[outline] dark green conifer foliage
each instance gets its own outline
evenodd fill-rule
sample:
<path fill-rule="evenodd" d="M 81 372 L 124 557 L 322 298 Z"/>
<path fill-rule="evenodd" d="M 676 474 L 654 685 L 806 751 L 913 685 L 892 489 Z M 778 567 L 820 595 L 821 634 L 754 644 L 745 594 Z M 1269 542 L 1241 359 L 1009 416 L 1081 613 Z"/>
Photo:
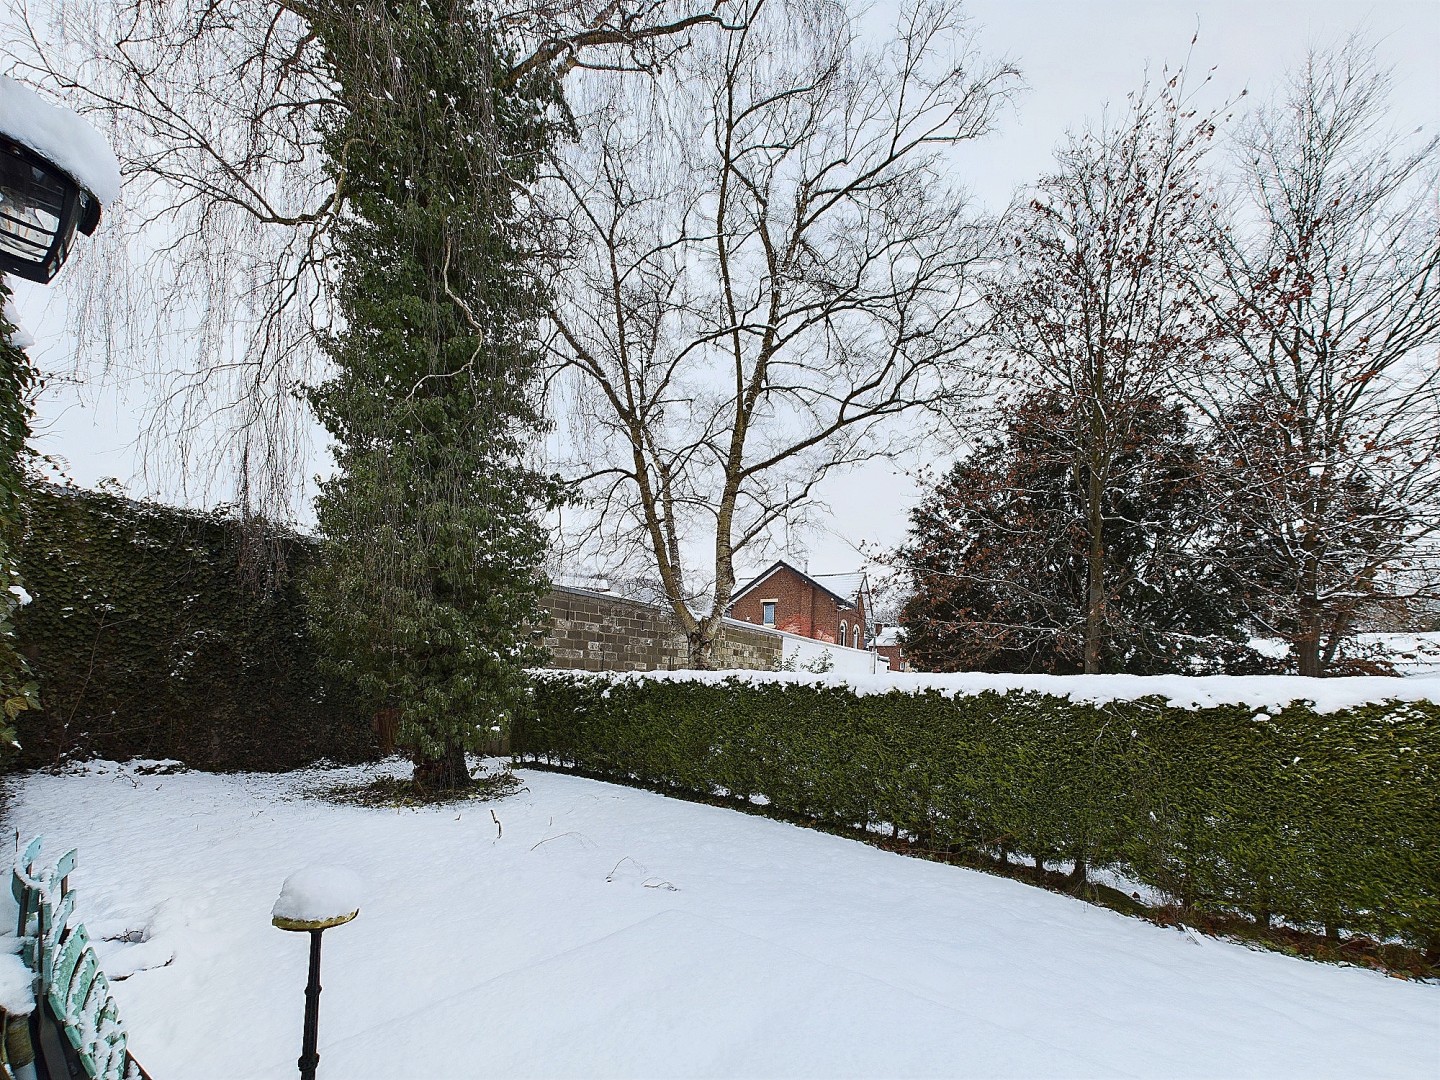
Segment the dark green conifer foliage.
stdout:
<path fill-rule="evenodd" d="M 17 562 L 22 523 L 22 492 L 30 426 L 31 396 L 36 374 L 25 352 L 14 344 L 14 328 L 5 315 L 11 291 L 0 276 L 0 762 L 8 758 L 15 745 L 14 719 L 25 709 L 38 707 L 38 688 L 16 644 L 13 617 L 23 594 L 10 590 L 22 588 Z"/>
<path fill-rule="evenodd" d="M 1087 589 L 1086 475 L 1081 451 L 1086 414 L 1071 398 L 1040 390 L 1002 409 L 1003 433 L 979 443 L 912 512 L 909 540 L 898 555 L 916 586 L 902 613 L 908 657 L 923 670 L 1079 673 L 1084 669 Z M 1235 579 L 1218 563 L 1219 543 L 1200 481 L 1209 465 L 1181 408 L 1153 398 L 1133 403 L 1128 442 L 1112 441 L 1111 475 L 1117 480 L 1104 494 L 1106 604 L 1101 671 L 1142 673 L 1244 670 L 1258 659 L 1243 647 L 1241 600 Z"/>
<path fill-rule="evenodd" d="M 525 449 L 541 425 L 533 400 L 539 363 L 534 327 L 535 285 L 525 266 L 522 194 L 546 148 L 560 104 L 552 81 L 540 77 L 499 85 L 494 73 L 507 70 L 505 45 L 468 0 L 388 0 L 363 4 L 325 5 L 310 18 L 326 53 L 341 101 L 330 110 L 324 142 L 346 202 L 339 234 L 341 269 L 337 300 L 344 326 L 326 344 L 338 374 L 310 392 L 317 414 L 335 440 L 338 473 L 323 484 L 316 510 L 325 553 L 308 586 L 315 630 L 332 664 L 359 687 L 375 708 L 397 711 L 399 744 L 414 757 L 416 783 L 432 790 L 468 784 L 464 754 L 505 723 L 524 688 L 523 668 L 537 659 L 527 632 L 547 585 L 540 567 L 545 545 L 538 512 L 557 497 L 557 485 L 524 465 Z"/>

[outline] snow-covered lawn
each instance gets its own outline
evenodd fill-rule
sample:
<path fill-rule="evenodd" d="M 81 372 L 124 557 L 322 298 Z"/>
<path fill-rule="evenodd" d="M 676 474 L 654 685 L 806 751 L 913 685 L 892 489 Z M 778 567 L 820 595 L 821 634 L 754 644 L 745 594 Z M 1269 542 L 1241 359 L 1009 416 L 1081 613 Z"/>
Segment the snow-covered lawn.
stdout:
<path fill-rule="evenodd" d="M 404 811 L 335 806 L 295 796 L 298 790 L 376 772 L 357 769 L 277 775 L 140 774 L 133 765 L 95 765 L 63 775 L 30 774 L 13 783 L 9 824 L 22 834 L 45 833 L 49 853 L 80 847 L 79 910 L 92 930 L 148 929 L 148 942 L 108 945 L 104 961 L 113 973 L 157 962 L 115 986 L 136 1054 L 158 1080 L 296 1075 L 307 939 L 271 928 L 270 910 L 286 874 L 313 861 L 353 867 L 369 891 L 357 920 L 325 934 L 320 1076 L 335 1080 L 548 1076 L 1308 1077 L 1435 1076 L 1440 1062 L 1440 987 L 1299 960 L 1168 930 L 1004 879 L 885 853 L 862 844 L 768 820 L 586 780 L 527 770 L 522 792 L 496 803 Z"/>

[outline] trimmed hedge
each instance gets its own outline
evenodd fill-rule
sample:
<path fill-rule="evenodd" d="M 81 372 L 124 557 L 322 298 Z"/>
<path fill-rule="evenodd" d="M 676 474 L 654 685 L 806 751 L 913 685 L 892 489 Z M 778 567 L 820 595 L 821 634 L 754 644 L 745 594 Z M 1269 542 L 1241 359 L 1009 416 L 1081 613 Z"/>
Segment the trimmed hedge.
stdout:
<path fill-rule="evenodd" d="M 517 721 L 511 737 L 514 755 L 681 794 L 768 800 L 771 811 L 834 827 L 890 832 L 932 849 L 1103 866 L 1157 888 L 1188 908 L 1282 919 L 1295 925 L 1401 939 L 1429 950 L 1440 946 L 1440 709 L 1431 701 L 1372 704 L 1321 715 L 1302 702 L 1272 713 L 1238 705 L 1184 710 L 1155 697 L 1093 705 L 1029 691 L 945 696 L 937 691 L 859 695 L 842 686 L 729 678 L 719 682 L 610 678 L 546 672 L 536 683 L 534 713 Z"/>
<path fill-rule="evenodd" d="M 16 625 L 20 644 L 40 682 L 42 710 L 19 717 L 20 766 L 39 766 L 77 757 L 170 758 L 207 769 L 287 769 L 325 758 L 349 762 L 376 756 L 370 717 L 349 694 L 322 677 L 305 625 L 305 610 L 297 578 L 317 550 L 314 542 L 298 536 L 270 534 L 268 542 L 278 545 L 268 578 L 245 572 L 242 523 L 223 514 L 185 511 L 102 492 L 46 486 L 29 491 L 20 561 L 33 602 L 21 609 Z"/>

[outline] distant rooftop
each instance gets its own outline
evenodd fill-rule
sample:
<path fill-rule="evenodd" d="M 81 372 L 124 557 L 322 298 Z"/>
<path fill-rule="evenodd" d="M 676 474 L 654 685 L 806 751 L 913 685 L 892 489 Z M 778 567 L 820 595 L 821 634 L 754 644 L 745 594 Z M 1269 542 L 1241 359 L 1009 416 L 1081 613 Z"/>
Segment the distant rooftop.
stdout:
<path fill-rule="evenodd" d="M 887 626 L 877 634 L 875 644 L 880 647 L 885 647 L 903 645 L 906 637 L 903 627 L 895 626 Z"/>
<path fill-rule="evenodd" d="M 866 576 L 864 571 L 838 574 L 811 574 L 790 560 L 782 558 L 773 563 L 759 574 L 753 577 L 735 592 L 734 599 L 738 599 L 782 566 L 786 567 L 810 581 L 840 601 L 854 605 L 866 583 Z"/>

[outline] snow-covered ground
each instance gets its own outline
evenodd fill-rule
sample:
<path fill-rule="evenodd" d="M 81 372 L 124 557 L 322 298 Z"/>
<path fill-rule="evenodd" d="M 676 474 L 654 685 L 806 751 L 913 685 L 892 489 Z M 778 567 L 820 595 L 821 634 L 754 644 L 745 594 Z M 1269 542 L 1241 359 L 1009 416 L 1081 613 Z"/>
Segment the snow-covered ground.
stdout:
<path fill-rule="evenodd" d="M 1345 649 L 1346 655 L 1357 655 L 1363 658 L 1378 659 L 1390 664 L 1400 676 L 1440 675 L 1440 631 L 1418 632 L 1361 633 L 1348 640 Z M 1249 646 L 1264 656 L 1277 660 L 1288 656 L 1290 650 L 1287 643 L 1279 639 L 1255 637 L 1249 640 Z"/>
<path fill-rule="evenodd" d="M 147 931 L 148 941 L 107 944 L 102 957 L 112 974 L 149 966 L 114 986 L 139 1058 L 157 1079 L 293 1076 L 300 1045 L 307 939 L 271 928 L 271 906 L 289 873 L 312 862 L 350 867 L 365 886 L 358 919 L 325 934 L 319 1075 L 330 1080 L 551 1076 L 1318 1077 L 1435 1076 L 1440 1059 L 1440 988 L 1190 937 L 1011 881 L 899 856 L 798 827 L 577 778 L 523 771 L 524 790 L 500 802 L 416 811 L 335 806 L 297 797 L 296 791 L 377 771 L 358 769 L 276 775 L 146 774 L 131 765 L 95 765 L 63 775 L 29 774 L 13 782 L 9 826 L 45 836 L 50 854 L 77 845 L 79 910 L 93 932 Z"/>
<path fill-rule="evenodd" d="M 1401 674 L 1409 676 L 1440 675 L 1440 632 L 1361 634 L 1356 636 L 1355 643 L 1363 649 L 1371 647 L 1379 648 L 1382 656 Z"/>

